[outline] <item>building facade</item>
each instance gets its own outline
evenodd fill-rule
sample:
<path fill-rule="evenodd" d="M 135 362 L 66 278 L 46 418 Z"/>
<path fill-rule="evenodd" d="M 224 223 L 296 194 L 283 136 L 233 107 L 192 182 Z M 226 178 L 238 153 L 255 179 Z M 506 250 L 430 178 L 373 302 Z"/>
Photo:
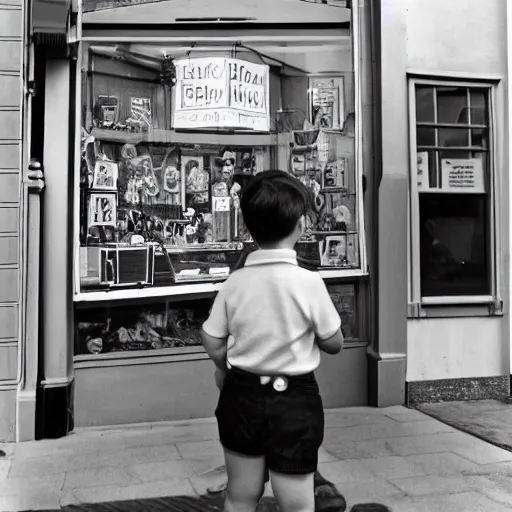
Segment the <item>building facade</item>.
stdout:
<path fill-rule="evenodd" d="M 5 64 L 5 104 L 4 165 L 0 190 L 0 308 L 0 403 L 0 439 L 12 441 L 66 435 L 72 428 L 212 416 L 216 400 L 212 365 L 200 344 L 199 329 L 223 280 L 253 246 L 238 208 L 239 195 L 250 177 L 267 168 L 284 168 L 313 189 L 316 204 L 305 236 L 296 247 L 301 265 L 321 273 L 342 320 L 347 345 L 341 355 L 323 359 L 318 375 L 326 407 L 365 405 L 382 406 L 438 400 L 467 400 L 510 395 L 509 250 L 508 106 L 507 1 L 489 0 L 484 8 L 475 0 L 436 1 L 384 0 L 377 2 L 284 0 L 258 3 L 167 0 L 159 2 L 56 3 L 51 18 L 43 3 L 6 9 L 6 27 L 20 27 L 11 43 L 21 51 Z"/>

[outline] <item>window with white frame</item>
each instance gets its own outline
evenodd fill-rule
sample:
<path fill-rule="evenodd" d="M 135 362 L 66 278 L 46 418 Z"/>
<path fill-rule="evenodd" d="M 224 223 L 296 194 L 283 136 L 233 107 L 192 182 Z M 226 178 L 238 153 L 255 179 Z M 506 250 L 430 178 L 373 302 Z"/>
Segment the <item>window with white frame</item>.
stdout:
<path fill-rule="evenodd" d="M 494 293 L 494 180 L 493 175 L 494 153 L 491 108 L 492 86 L 488 84 L 417 80 L 410 82 L 411 118 L 411 190 L 412 292 L 414 301 L 427 303 L 434 298 L 444 298 L 453 303 L 459 296 L 464 303 L 473 298 L 491 297 Z"/>

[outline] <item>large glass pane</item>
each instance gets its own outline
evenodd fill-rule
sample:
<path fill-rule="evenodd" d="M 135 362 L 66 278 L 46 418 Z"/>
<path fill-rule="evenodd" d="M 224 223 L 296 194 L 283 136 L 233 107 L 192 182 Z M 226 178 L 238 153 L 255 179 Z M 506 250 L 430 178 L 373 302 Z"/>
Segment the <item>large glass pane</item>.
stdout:
<path fill-rule="evenodd" d="M 359 323 L 355 286 L 352 284 L 327 284 L 327 288 L 335 307 L 341 318 L 341 326 L 346 342 L 355 341 L 359 341 L 361 337 L 358 327 Z"/>
<path fill-rule="evenodd" d="M 465 129 L 453 128 L 440 128 L 438 131 L 438 145 L 442 147 L 468 147 L 470 143 L 469 140 L 469 130 Z"/>
<path fill-rule="evenodd" d="M 488 129 L 471 129 L 471 147 L 477 147 L 488 148 Z"/>
<path fill-rule="evenodd" d="M 470 91 L 470 102 L 471 106 L 470 110 L 471 116 L 471 124 L 489 125 L 490 115 L 489 117 L 488 96 L 488 90 L 480 88 L 471 88 Z"/>
<path fill-rule="evenodd" d="M 468 124 L 468 97 L 467 88 L 463 87 L 436 87 L 437 99 L 437 123 L 464 124 Z"/>
<path fill-rule="evenodd" d="M 78 309 L 75 315 L 77 330 L 75 355 L 95 355 L 116 352 L 125 352 L 198 346 L 202 346 L 201 335 L 201 327 L 208 316 L 213 300 L 202 299 L 171 304 L 161 302 L 128 306 L 114 303 L 110 303 L 107 307 L 101 306 L 96 308 Z"/>
<path fill-rule="evenodd" d="M 435 122 L 435 109 L 434 92 L 434 88 L 430 86 L 416 86 L 416 123 L 428 122 L 432 123 Z"/>
<path fill-rule="evenodd" d="M 79 288 L 81 292 L 137 289 L 225 280 L 240 258 L 243 250 L 254 245 L 240 212 L 240 196 L 253 175 L 275 167 L 287 171 L 312 188 L 316 202 L 305 234 L 297 246 L 301 264 L 313 268 L 360 268 L 360 249 L 358 207 L 360 190 L 355 165 L 355 115 L 353 62 L 349 38 L 333 41 L 328 38 L 308 41 L 298 38 L 288 43 L 268 37 L 252 43 L 182 41 L 178 43 L 90 43 L 83 50 L 83 102 L 79 225 Z"/>
<path fill-rule="evenodd" d="M 436 145 L 435 134 L 435 128 L 429 128 L 417 126 L 417 146 L 421 147 L 434 146 Z"/>
<path fill-rule="evenodd" d="M 488 213 L 487 196 L 480 194 L 431 194 L 420 194 L 420 241 L 421 287 L 422 296 L 454 296 L 490 294 L 490 271 L 488 253 Z"/>

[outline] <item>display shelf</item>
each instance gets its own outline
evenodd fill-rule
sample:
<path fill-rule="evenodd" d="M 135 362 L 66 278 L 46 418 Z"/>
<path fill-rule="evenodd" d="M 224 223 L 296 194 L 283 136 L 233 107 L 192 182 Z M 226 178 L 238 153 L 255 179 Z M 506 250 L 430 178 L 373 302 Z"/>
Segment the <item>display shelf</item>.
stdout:
<path fill-rule="evenodd" d="M 106 361 L 111 360 L 125 360 L 133 358 L 135 356 L 138 358 L 153 358 L 156 356 L 169 356 L 199 354 L 204 354 L 206 349 L 201 345 L 194 345 L 194 346 L 167 348 L 135 351 L 127 351 L 111 352 L 96 354 L 77 354 L 73 357 L 75 362 L 86 362 L 102 360 Z"/>
<path fill-rule="evenodd" d="M 324 268 L 317 271 L 322 278 L 326 280 L 335 279 L 353 279 L 364 278 L 368 277 L 368 273 L 358 268 L 356 269 L 346 269 L 338 268 L 328 269 Z"/>
<path fill-rule="evenodd" d="M 156 298 L 192 296 L 215 294 L 219 291 L 221 286 L 225 279 L 213 282 L 176 284 L 171 286 L 151 287 L 136 289 L 114 290 L 106 291 L 84 292 L 76 294 L 73 299 L 75 303 L 82 304 L 111 301 L 115 301 Z M 318 271 L 319 275 L 324 279 L 328 280 L 333 279 L 347 279 L 368 277 L 368 274 L 360 269 L 322 269 Z"/>
<path fill-rule="evenodd" d="M 258 147 L 259 146 L 273 146 L 277 145 L 277 135 L 263 133 L 259 134 L 254 132 L 242 133 L 195 132 L 154 129 L 145 133 L 135 133 L 105 129 L 93 128 L 91 134 L 95 139 L 100 141 L 124 144 L 138 144 L 142 143 L 195 145 L 248 146 Z"/>
<path fill-rule="evenodd" d="M 172 286 L 152 287 L 132 289 L 101 291 L 77 293 L 73 299 L 75 303 L 88 303 L 137 299 L 175 297 L 175 296 L 182 297 L 188 295 L 203 295 L 214 294 L 218 292 L 222 283 L 225 279 L 221 281 L 202 283 L 197 283 L 177 284 Z"/>
<path fill-rule="evenodd" d="M 154 364 L 159 365 L 169 363 L 197 361 L 206 360 L 210 358 L 202 346 L 195 346 L 193 347 L 179 347 L 173 348 L 135 351 L 119 352 L 91 355 L 74 355 L 74 361 L 75 369 L 81 370 L 99 368 L 109 368 L 127 366 L 149 365 Z"/>
<path fill-rule="evenodd" d="M 228 242 L 226 243 L 219 243 L 211 245 L 207 244 L 192 244 L 184 246 L 178 246 L 174 245 L 166 244 L 166 249 L 169 254 L 195 253 L 206 252 L 224 252 L 228 251 L 233 252 L 239 252 L 243 250 L 243 242 Z"/>
<path fill-rule="evenodd" d="M 359 233 L 356 231 L 321 231 L 313 230 L 309 232 L 312 233 L 310 234 L 317 236 L 335 236 L 356 235 Z"/>

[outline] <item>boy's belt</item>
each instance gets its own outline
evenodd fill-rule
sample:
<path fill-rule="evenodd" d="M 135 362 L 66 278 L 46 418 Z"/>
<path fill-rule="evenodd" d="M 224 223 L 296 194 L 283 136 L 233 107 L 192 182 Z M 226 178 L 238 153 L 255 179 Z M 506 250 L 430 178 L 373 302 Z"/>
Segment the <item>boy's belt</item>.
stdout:
<path fill-rule="evenodd" d="M 316 383 L 313 372 L 307 374 L 294 376 L 283 375 L 265 376 L 258 375 L 235 367 L 230 367 L 230 371 L 234 373 L 236 376 L 244 381 L 255 383 L 265 386 L 271 383 L 275 391 L 280 392 L 284 392 L 289 387 L 290 383 L 295 383 L 300 386 L 302 383 L 307 384 Z"/>
<path fill-rule="evenodd" d="M 273 387 L 276 391 L 281 392 L 285 391 L 288 387 L 288 378 L 285 376 L 272 376 L 274 377 L 266 376 L 260 376 L 260 383 L 265 386 L 271 382 Z"/>

